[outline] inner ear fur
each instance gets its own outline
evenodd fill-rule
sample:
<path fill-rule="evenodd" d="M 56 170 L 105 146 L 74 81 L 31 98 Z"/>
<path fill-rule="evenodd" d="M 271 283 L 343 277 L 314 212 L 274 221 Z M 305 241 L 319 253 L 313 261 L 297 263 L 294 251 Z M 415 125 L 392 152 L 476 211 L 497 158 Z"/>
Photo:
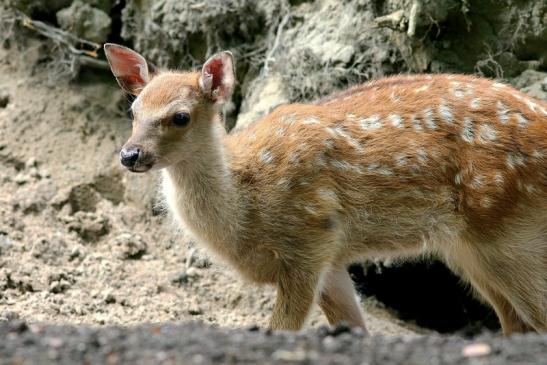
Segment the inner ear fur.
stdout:
<path fill-rule="evenodd" d="M 143 56 L 127 47 L 107 42 L 104 46 L 104 50 L 112 71 L 120 87 L 126 91 L 137 96 L 150 80 L 152 75 L 151 71 L 156 72 L 155 66 L 149 66 L 149 64 Z"/>

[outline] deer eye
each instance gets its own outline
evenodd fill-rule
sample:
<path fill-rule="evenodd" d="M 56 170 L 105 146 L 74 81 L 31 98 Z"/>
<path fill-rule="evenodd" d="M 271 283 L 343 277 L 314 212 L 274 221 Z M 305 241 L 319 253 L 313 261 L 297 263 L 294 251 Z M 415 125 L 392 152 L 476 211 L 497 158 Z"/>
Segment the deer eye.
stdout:
<path fill-rule="evenodd" d="M 186 126 L 190 121 L 190 117 L 189 113 L 183 112 L 177 112 L 173 117 L 173 123 L 178 126 Z"/>

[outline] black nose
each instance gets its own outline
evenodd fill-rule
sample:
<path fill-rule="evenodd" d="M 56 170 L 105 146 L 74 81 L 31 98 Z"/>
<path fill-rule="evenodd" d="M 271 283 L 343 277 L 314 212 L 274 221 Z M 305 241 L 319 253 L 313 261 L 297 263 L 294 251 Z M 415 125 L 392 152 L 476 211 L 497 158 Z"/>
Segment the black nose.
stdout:
<path fill-rule="evenodd" d="M 125 167 L 130 167 L 134 166 L 138 159 L 140 154 L 140 148 L 132 148 L 128 149 L 122 149 L 120 153 L 120 158 L 122 165 L 127 166 Z"/>

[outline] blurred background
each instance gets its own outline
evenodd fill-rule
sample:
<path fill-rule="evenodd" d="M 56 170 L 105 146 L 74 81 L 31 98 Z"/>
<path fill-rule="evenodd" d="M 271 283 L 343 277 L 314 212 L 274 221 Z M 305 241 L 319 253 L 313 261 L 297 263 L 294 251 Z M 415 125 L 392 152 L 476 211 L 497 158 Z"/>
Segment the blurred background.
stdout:
<path fill-rule="evenodd" d="M 61 323 L 124 324 L 147 322 L 195 320 L 234 327 L 254 324 L 265 325 L 273 304 L 274 290 L 247 285 L 195 249 L 191 238 L 176 229 L 163 210 L 156 194 L 156 175 L 130 175 L 119 166 L 117 153 L 130 133 L 129 101 L 112 78 L 101 47 L 104 42 L 121 43 L 138 51 L 156 66 L 186 70 L 199 68 L 208 56 L 223 49 L 233 51 L 236 61 L 238 87 L 224 111 L 227 129 L 242 128 L 284 103 L 313 100 L 353 84 L 398 73 L 468 73 L 500 79 L 537 98 L 547 100 L 547 0 L 318 0 L 314 1 L 204 0 L 3 0 L 0 11 L 0 321 L 13 318 Z M 409 335 L 431 331 L 468 335 L 499 328 L 494 313 L 471 296 L 469 290 L 438 261 L 424 260 L 405 264 L 379 261 L 353 266 L 350 270 L 364 303 L 371 332 Z M 326 323 L 316 309 L 310 321 L 314 326 Z"/>

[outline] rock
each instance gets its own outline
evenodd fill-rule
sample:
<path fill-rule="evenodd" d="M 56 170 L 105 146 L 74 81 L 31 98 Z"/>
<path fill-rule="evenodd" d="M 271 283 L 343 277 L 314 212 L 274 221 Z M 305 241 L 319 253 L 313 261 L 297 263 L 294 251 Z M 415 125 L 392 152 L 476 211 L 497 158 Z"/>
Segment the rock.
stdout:
<path fill-rule="evenodd" d="M 113 246 L 114 250 L 119 258 L 124 259 L 139 259 L 146 253 L 147 249 L 147 244 L 144 240 L 141 235 L 132 233 L 122 233 L 114 238 L 112 247 Z"/>
<path fill-rule="evenodd" d="M 282 78 L 278 73 L 265 78 L 259 78 L 254 81 L 244 101 L 243 101 L 236 125 L 236 129 L 244 128 L 253 122 L 258 120 L 272 111 L 275 107 L 289 102 L 288 94 L 284 86 Z"/>
<path fill-rule="evenodd" d="M 81 211 L 88 212 L 94 212 L 101 197 L 98 194 L 90 184 L 79 184 L 74 186 L 60 189 L 54 197 L 50 200 L 50 204 L 57 209 L 62 208 L 65 204 L 69 204 L 71 212 L 74 213 Z"/>
<path fill-rule="evenodd" d="M 107 293 L 104 298 L 104 302 L 107 304 L 113 304 L 117 302 L 116 298 L 113 293 Z"/>
<path fill-rule="evenodd" d="M 203 314 L 203 310 L 202 309 L 198 307 L 196 307 L 188 309 L 188 314 L 189 314 L 193 316 L 201 315 Z"/>
<path fill-rule="evenodd" d="M 20 293 L 33 292 L 34 288 L 32 283 L 32 279 L 28 273 L 14 272 L 11 270 L 3 268 L 0 268 L 0 292 L 9 289 L 17 289 Z"/>
<path fill-rule="evenodd" d="M 101 214 L 97 214 L 92 212 L 86 212 L 80 211 L 71 216 L 66 216 L 61 218 L 67 225 L 69 231 L 74 231 L 84 240 L 90 242 L 94 242 L 109 232 L 110 227 L 108 218 Z"/>
<path fill-rule="evenodd" d="M 61 234 L 48 234 L 45 236 L 41 236 L 34 239 L 31 252 L 33 257 L 39 259 L 43 262 L 50 265 L 60 265 L 65 262 L 68 249 L 69 246 Z"/>
<path fill-rule="evenodd" d="M 172 277 L 171 280 L 170 280 L 173 285 L 179 286 L 183 286 L 183 285 L 188 283 L 189 281 L 189 277 L 185 271 L 180 273 L 179 273 Z"/>
<path fill-rule="evenodd" d="M 38 167 L 38 163 L 35 157 L 30 157 L 25 163 L 25 169 L 29 169 Z"/>
<path fill-rule="evenodd" d="M 208 268 L 212 265 L 211 264 L 210 260 L 194 247 L 192 247 L 187 251 L 185 259 L 186 263 L 186 269 L 189 270 L 193 268 L 197 268 L 201 269 Z M 196 270 L 191 270 L 192 272 Z"/>
<path fill-rule="evenodd" d="M 1 255 L 8 250 L 13 246 L 13 242 L 12 241 L 6 234 L 2 233 L 0 233 L 0 255 Z"/>
<path fill-rule="evenodd" d="M 201 274 L 198 269 L 194 268 L 195 267 L 191 267 L 186 270 L 177 274 L 171 279 L 171 283 L 176 286 L 182 286 L 189 283 L 193 282 L 201 276 Z"/>
<path fill-rule="evenodd" d="M 77 36 L 87 40 L 99 43 L 102 43 L 106 41 L 111 29 L 111 20 L 108 14 L 101 10 L 93 7 L 79 0 L 73 1 L 70 7 L 58 11 L 56 15 L 58 22 L 62 29 L 69 31 Z"/>
<path fill-rule="evenodd" d="M 23 185 L 27 183 L 31 180 L 30 176 L 23 172 L 20 172 L 15 176 L 13 180 L 16 184 L 21 185 Z"/>
<path fill-rule="evenodd" d="M 511 80 L 511 84 L 522 91 L 533 97 L 543 100 L 547 101 L 547 72 L 543 72 L 532 70 L 527 70 L 523 72 L 523 73 Z"/>
<path fill-rule="evenodd" d="M 49 292 L 56 294 L 65 292 L 66 290 L 70 289 L 75 282 L 74 278 L 68 273 L 61 272 L 59 273 L 53 273 L 48 276 L 48 288 Z"/>
<path fill-rule="evenodd" d="M 2 108 L 6 108 L 10 101 L 10 96 L 6 90 L 0 90 L 0 109 Z"/>
<path fill-rule="evenodd" d="M 119 169 L 113 169 L 112 171 L 105 173 L 100 174 L 94 177 L 93 188 L 104 198 L 109 200 L 115 204 L 119 204 L 123 202 L 125 191 L 125 185 L 123 180 L 122 175 Z"/>
<path fill-rule="evenodd" d="M 398 52 L 394 44 L 387 41 L 390 30 L 379 28 L 372 32 L 365 29 L 371 26 L 378 14 L 374 6 L 365 2 L 342 2 L 331 0 L 325 0 L 294 7 L 290 15 L 299 20 L 288 24 L 280 37 L 279 46 L 272 55 L 271 70 L 281 75 L 290 100 L 313 100 L 330 93 L 347 85 L 399 71 L 401 66 L 391 61 Z M 248 89 L 246 94 L 247 98 L 252 90 Z"/>
<path fill-rule="evenodd" d="M 21 210 L 24 214 L 37 213 L 45 209 L 48 203 L 53 196 L 55 196 L 57 190 L 56 187 L 51 180 L 45 180 L 34 184 L 29 184 L 23 187 L 19 188 L 12 199 L 12 204 L 15 210 Z"/>

